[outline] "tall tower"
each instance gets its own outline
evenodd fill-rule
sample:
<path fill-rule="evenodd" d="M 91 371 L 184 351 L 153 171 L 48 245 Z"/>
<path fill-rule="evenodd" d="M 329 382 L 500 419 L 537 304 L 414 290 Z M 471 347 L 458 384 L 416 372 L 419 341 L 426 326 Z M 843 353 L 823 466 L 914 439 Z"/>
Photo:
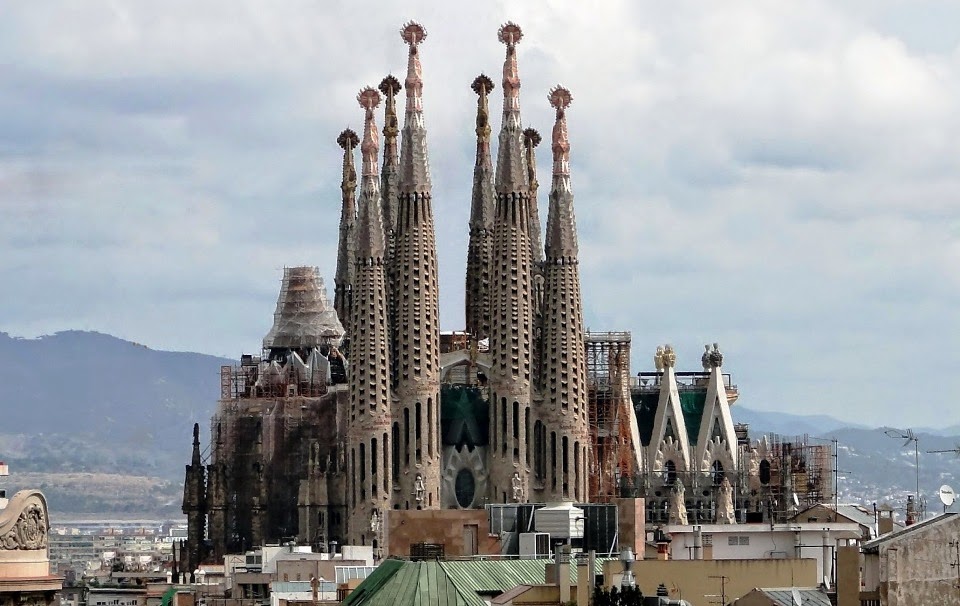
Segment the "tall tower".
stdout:
<path fill-rule="evenodd" d="M 352 541 L 367 544 L 366 538 L 371 535 L 370 521 L 374 511 L 391 508 L 392 491 L 389 431 L 391 427 L 386 282 L 384 266 L 385 242 L 382 218 L 378 168 L 379 134 L 376 129 L 374 110 L 380 103 L 380 95 L 375 89 L 367 87 L 358 94 L 358 102 L 366 110 L 362 144 L 362 177 L 358 218 L 354 312 L 352 323 L 354 334 L 349 382 L 350 400 L 347 437 L 348 493 L 348 536 Z"/>
<path fill-rule="evenodd" d="M 201 546 L 203 542 L 206 511 L 205 469 L 202 463 L 199 438 L 199 424 L 194 423 L 193 432 L 193 444 L 191 464 L 186 466 L 182 511 L 187 515 L 188 529 L 186 561 L 187 569 L 192 578 L 193 571 L 198 567 L 203 556 Z"/>
<path fill-rule="evenodd" d="M 342 194 L 342 206 L 339 230 L 339 241 L 335 285 L 334 307 L 345 328 L 348 339 L 353 337 L 353 332 L 350 324 L 353 295 L 352 291 L 354 278 L 354 262 L 356 246 L 355 226 L 356 220 L 355 192 L 357 183 L 357 177 L 354 165 L 354 149 L 359 141 L 356 134 L 351 129 L 345 129 L 336 140 L 344 150 L 341 188 Z"/>
<path fill-rule="evenodd" d="M 473 81 L 472 87 L 478 96 L 478 103 L 476 123 L 476 135 L 477 141 L 472 194 L 466 281 L 465 311 L 466 319 L 466 330 L 478 340 L 488 338 L 491 320 L 490 309 L 490 274 L 493 222 L 495 203 L 490 145 L 491 128 L 489 121 L 488 94 L 495 88 L 490 78 L 482 74 Z"/>
<path fill-rule="evenodd" d="M 398 209 L 395 243 L 396 292 L 395 343 L 395 395 L 393 437 L 401 446 L 393 452 L 401 459 L 394 482 L 400 487 L 394 502 L 402 508 L 438 508 L 440 503 L 439 385 L 440 373 L 438 286 L 435 234 L 431 202 L 431 185 L 426 137 L 422 107 L 422 72 L 418 47 L 427 35 L 421 24 L 410 22 L 401 31 L 402 39 L 409 45 L 408 66 L 405 83 L 406 104 L 401 146 Z"/>
<path fill-rule="evenodd" d="M 213 460 L 207 465 L 207 479 L 208 531 L 207 536 L 211 545 L 211 557 L 216 560 L 220 559 L 226 554 L 227 532 L 227 467 L 223 460 L 223 444 L 221 423 L 217 422 L 216 427 L 213 446 L 214 454 Z"/>
<path fill-rule="evenodd" d="M 545 485 L 548 500 L 587 500 L 590 443 L 588 417 L 588 401 L 582 306 L 578 261 L 578 244 L 570 179 L 569 144 L 565 112 L 572 99 L 568 90 L 558 86 L 550 92 L 549 99 L 556 112 L 556 121 L 552 132 L 553 176 L 549 202 L 548 229 L 546 235 L 546 257 L 544 263 L 543 346 L 544 400 L 540 414 L 547 432 L 546 452 L 547 474 Z"/>
<path fill-rule="evenodd" d="M 538 297 L 542 297 L 542 276 L 541 267 L 543 260 L 543 250 L 540 231 L 541 225 L 538 208 L 538 197 L 539 183 L 537 178 L 535 148 L 541 143 L 541 136 L 535 128 L 527 128 L 523 130 L 530 195 L 529 209 L 530 237 L 531 256 L 535 275 L 538 279 L 535 284 Z M 537 298 L 537 304 L 541 303 Z"/>
<path fill-rule="evenodd" d="M 381 175 L 382 214 L 386 241 L 385 268 L 387 282 L 388 324 L 390 331 L 390 348 L 393 353 L 397 336 L 397 326 L 396 322 L 398 301 L 395 293 L 398 274 L 395 254 L 399 185 L 399 154 L 398 139 L 400 131 L 396 108 L 396 96 L 402 89 L 400 82 L 392 75 L 388 75 L 380 82 L 379 89 L 385 98 L 385 111 L 383 133 L 383 165 Z M 397 377 L 396 358 L 392 356 L 391 378 Z"/>
<path fill-rule="evenodd" d="M 538 200 L 539 183 L 537 178 L 535 148 L 541 143 L 541 136 L 535 128 L 527 128 L 523 131 L 527 170 L 530 192 L 529 211 L 529 229 L 531 254 L 533 311 L 531 349 L 533 353 L 532 374 L 534 378 L 534 389 L 543 389 L 543 375 L 541 367 L 543 356 L 542 322 L 543 292 L 543 250 L 541 240 Z M 540 483 L 535 477 L 535 483 Z"/>
<path fill-rule="evenodd" d="M 533 281 L 529 221 L 529 185 L 519 101 L 520 83 L 515 46 L 523 36 L 520 27 L 509 22 L 499 29 L 498 37 L 506 46 L 502 85 L 504 101 L 495 180 L 496 206 L 493 231 L 491 291 L 491 319 L 490 340 L 491 364 L 490 434 L 491 438 L 489 464 L 492 502 L 527 501 L 530 497 L 530 458 L 528 429 L 531 425 L 532 329 L 533 310 L 531 301 Z"/>

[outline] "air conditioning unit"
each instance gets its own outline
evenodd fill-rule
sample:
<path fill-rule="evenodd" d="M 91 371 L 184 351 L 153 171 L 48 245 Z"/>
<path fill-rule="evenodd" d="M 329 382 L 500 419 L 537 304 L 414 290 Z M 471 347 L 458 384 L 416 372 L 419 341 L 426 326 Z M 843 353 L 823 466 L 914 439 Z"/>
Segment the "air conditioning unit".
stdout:
<path fill-rule="evenodd" d="M 540 533 L 535 532 L 531 533 L 519 533 L 519 552 L 520 558 L 527 559 L 544 558 L 550 556 L 550 535 L 547 533 Z"/>

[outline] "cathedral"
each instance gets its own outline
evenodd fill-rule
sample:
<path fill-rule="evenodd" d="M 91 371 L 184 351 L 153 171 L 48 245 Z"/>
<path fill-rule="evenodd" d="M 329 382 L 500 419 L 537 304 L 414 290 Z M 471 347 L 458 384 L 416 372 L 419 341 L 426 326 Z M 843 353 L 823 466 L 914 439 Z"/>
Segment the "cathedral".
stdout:
<path fill-rule="evenodd" d="M 747 491 L 766 462 L 765 486 L 775 484 L 784 458 L 759 452 L 733 425 L 729 406 L 737 391 L 721 370 L 722 355 L 716 346 L 704 352 L 702 373 L 676 373 L 676 355 L 670 345 L 657 350 L 655 372 L 630 375 L 629 333 L 585 333 L 566 115 L 573 95 L 560 85 L 544 93 L 556 115 L 551 133 L 552 177 L 542 229 L 535 155 L 541 134 L 522 125 L 517 47 L 522 39 L 521 27 L 509 22 L 497 31 L 505 52 L 500 85 L 503 103 L 494 159 L 489 103 L 497 86 L 482 73 L 471 82 L 477 96 L 476 140 L 465 286 L 465 330 L 440 332 L 437 263 L 421 50 L 427 36 L 423 26 L 410 22 L 400 30 L 408 58 L 404 83 L 391 75 L 356 96 L 364 117 L 362 134 L 345 129 L 336 140 L 343 151 L 339 243 L 332 303 L 316 267 L 285 268 L 272 329 L 264 338 L 261 356 L 244 355 L 238 365 L 221 369 L 221 398 L 211 422 L 209 448 L 201 448 L 199 427 L 194 427 L 192 462 L 186 468 L 183 509 L 188 518 L 187 566 L 270 542 L 293 540 L 326 549 L 337 544 L 375 544 L 377 520 L 388 509 L 480 509 L 490 504 L 606 501 L 615 496 L 648 496 L 647 522 L 720 519 L 716 497 L 733 485 L 736 516 L 757 509 L 771 491 Z M 397 103 L 404 96 L 402 126 Z M 676 498 L 686 488 L 694 498 Z M 382 105 L 383 129 L 376 123 Z M 669 511 L 678 502 L 686 511 Z"/>

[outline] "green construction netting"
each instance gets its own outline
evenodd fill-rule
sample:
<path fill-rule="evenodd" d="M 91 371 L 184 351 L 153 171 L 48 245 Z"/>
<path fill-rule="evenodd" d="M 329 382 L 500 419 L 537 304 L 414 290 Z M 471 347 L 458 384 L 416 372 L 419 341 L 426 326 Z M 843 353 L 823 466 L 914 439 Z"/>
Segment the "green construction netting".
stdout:
<path fill-rule="evenodd" d="M 647 392 L 632 392 L 632 399 L 637 420 L 641 442 L 645 446 L 650 444 L 660 395 L 656 390 Z M 697 441 L 706 399 L 706 390 L 692 390 L 679 393 L 684 422 L 690 442 L 695 445 Z"/>
<path fill-rule="evenodd" d="M 465 445 L 469 447 L 484 446 L 488 444 L 489 424 L 488 405 L 482 388 L 462 385 L 441 385 L 441 443 L 446 446 L 456 446 Z"/>

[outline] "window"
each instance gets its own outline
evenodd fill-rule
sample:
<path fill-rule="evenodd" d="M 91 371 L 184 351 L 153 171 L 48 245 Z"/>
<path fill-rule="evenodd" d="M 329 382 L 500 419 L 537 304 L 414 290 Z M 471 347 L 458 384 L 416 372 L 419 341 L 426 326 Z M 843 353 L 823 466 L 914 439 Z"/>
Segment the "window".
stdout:
<path fill-rule="evenodd" d="M 747 546 L 750 544 L 749 540 L 750 536 L 738 535 L 734 535 L 732 536 L 728 536 L 728 546 Z M 712 536 L 711 539 L 712 542 Z"/>

